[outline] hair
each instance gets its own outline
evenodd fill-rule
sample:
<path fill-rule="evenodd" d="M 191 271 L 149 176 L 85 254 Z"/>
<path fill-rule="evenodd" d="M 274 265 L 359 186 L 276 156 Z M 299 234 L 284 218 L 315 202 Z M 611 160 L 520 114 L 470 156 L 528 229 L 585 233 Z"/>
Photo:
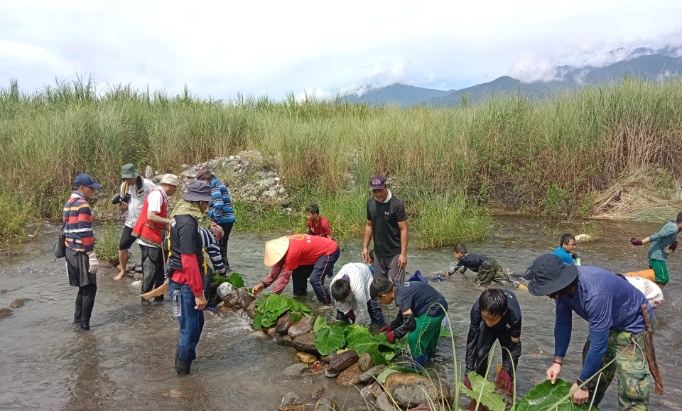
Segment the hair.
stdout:
<path fill-rule="evenodd" d="M 568 285 L 562 289 L 554 293 L 550 293 L 550 295 L 553 294 L 557 294 L 555 298 L 566 297 L 572 297 L 575 293 L 577 291 L 578 277 L 576 277 L 576 279 Z"/>
<path fill-rule="evenodd" d="M 457 243 L 454 247 L 454 252 L 463 254 L 467 254 L 467 249 L 465 244 L 463 243 Z"/>
<path fill-rule="evenodd" d="M 394 285 L 391 281 L 386 278 L 382 276 L 376 276 L 373 280 L 370 286 L 370 298 L 375 299 L 379 296 L 388 293 L 393 289 Z"/>
<path fill-rule="evenodd" d="M 488 313 L 493 316 L 501 316 L 506 313 L 508 306 L 507 297 L 501 289 L 487 289 L 479 296 L 479 302 L 480 310 Z"/>
<path fill-rule="evenodd" d="M 313 203 L 314 204 L 309 204 L 306 208 L 306 212 L 310 212 L 312 214 L 319 214 L 319 207 L 318 205 Z"/>
<path fill-rule="evenodd" d="M 208 179 L 209 180 L 213 179 L 215 176 L 211 170 L 207 169 L 201 169 L 197 174 L 196 179 L 199 180 L 204 180 Z"/>
<path fill-rule="evenodd" d="M 680 211 L 677 216 L 676 218 L 676 222 L 679 223 L 681 223 L 682 221 L 682 211 Z"/>
<path fill-rule="evenodd" d="M 350 282 L 344 278 L 342 278 L 335 281 L 331 286 L 331 292 L 332 296 L 336 301 L 340 301 L 346 299 L 349 295 L 351 291 Z"/>
<path fill-rule="evenodd" d="M 563 234 L 560 240 L 560 246 L 564 246 L 562 245 L 567 244 L 572 240 L 576 240 L 574 235 L 570 233 L 566 233 L 564 234 Z"/>

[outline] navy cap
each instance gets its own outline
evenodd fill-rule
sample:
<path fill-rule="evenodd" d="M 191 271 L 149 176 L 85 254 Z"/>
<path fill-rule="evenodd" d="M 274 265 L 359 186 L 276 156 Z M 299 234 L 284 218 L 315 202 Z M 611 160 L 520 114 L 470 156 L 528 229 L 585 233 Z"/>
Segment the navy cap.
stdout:
<path fill-rule="evenodd" d="M 94 189 L 100 189 L 102 186 L 94 181 L 90 175 L 86 174 L 80 174 L 74 179 L 73 183 L 74 187 L 86 186 L 90 186 Z"/>

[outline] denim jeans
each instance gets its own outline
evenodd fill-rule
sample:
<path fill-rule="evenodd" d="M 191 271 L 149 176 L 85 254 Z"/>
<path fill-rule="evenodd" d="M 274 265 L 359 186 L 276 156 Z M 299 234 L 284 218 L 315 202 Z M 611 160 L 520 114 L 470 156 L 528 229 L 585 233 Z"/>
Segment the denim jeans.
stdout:
<path fill-rule="evenodd" d="M 177 352 L 178 357 L 181 361 L 190 362 L 196 358 L 196 352 L 195 350 L 200 338 L 204 323 L 204 315 L 202 310 L 195 310 L 195 299 L 193 293 L 188 284 L 181 284 L 169 279 L 169 292 L 172 294 L 175 290 L 179 288 L 181 292 L 181 314 L 178 318 L 180 325 L 180 335 L 178 343 Z"/>
<path fill-rule="evenodd" d="M 324 282 L 326 276 L 333 277 L 333 272 L 334 264 L 339 259 L 340 249 L 337 245 L 336 249 L 332 254 L 319 257 L 317 261 L 315 262 L 313 271 L 310 276 L 310 282 L 316 295 L 318 300 L 324 304 L 332 304 L 332 298 L 330 293 Z"/>

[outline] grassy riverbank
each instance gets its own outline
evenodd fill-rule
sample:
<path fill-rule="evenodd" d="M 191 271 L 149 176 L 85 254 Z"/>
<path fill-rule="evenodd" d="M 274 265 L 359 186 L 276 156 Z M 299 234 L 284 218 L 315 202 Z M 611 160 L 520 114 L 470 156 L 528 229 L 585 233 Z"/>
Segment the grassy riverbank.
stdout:
<path fill-rule="evenodd" d="M 85 171 L 104 183 L 108 195 L 116 190 L 121 163 L 133 162 L 140 167 L 149 164 L 159 170 L 177 171 L 182 163 L 195 163 L 250 147 L 277 156 L 286 186 L 300 199 L 300 208 L 312 192 L 339 233 L 356 236 L 362 229 L 367 178 L 375 172 L 388 172 L 394 179 L 394 192 L 406 202 L 421 246 L 436 246 L 486 235 L 490 225 L 489 209 L 561 217 L 590 216 L 598 193 L 609 188 L 625 176 L 657 168 L 656 189 L 663 191 L 682 175 L 682 80 L 659 85 L 630 79 L 616 85 L 567 92 L 546 103 L 513 98 L 494 98 L 470 108 L 380 108 L 331 102 L 297 102 L 292 98 L 277 102 L 267 99 L 241 99 L 233 103 L 195 99 L 187 92 L 179 96 L 133 90 L 123 85 L 100 91 L 87 80 L 47 88 L 35 94 L 22 94 L 15 83 L 0 91 L 0 143 L 2 147 L 0 178 L 0 232 L 4 241 L 23 236 L 22 226 L 29 219 L 58 217 L 74 175 Z M 286 217 L 248 206 L 240 219 L 240 229 L 283 228 L 299 217 Z"/>

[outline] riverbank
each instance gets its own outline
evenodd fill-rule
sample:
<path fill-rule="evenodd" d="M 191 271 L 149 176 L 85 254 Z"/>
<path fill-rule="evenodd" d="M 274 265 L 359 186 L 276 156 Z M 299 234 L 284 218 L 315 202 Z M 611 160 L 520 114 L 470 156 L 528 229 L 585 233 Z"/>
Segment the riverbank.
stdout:
<path fill-rule="evenodd" d="M 58 217 L 74 175 L 86 171 L 104 184 L 108 199 L 117 189 L 121 164 L 132 162 L 140 168 L 149 164 L 155 171 L 180 173 L 183 164 L 195 164 L 253 149 L 270 159 L 291 199 L 292 218 L 277 209 L 237 203 L 246 224 L 236 224 L 237 230 L 299 230 L 304 206 L 313 201 L 321 205 L 323 214 L 333 215 L 340 237 L 356 235 L 362 226 L 367 177 L 379 171 L 393 176 L 393 191 L 406 203 L 421 247 L 436 247 L 487 235 L 491 212 L 522 213 L 562 219 L 598 215 L 620 218 L 666 219 L 679 205 L 682 175 L 682 79 L 656 85 L 629 78 L 618 84 L 567 92 L 546 103 L 512 98 L 492 98 L 471 108 L 375 107 L 335 102 L 298 102 L 294 100 L 245 99 L 232 103 L 132 90 L 119 85 L 100 92 L 89 80 L 55 86 L 34 94 L 22 94 L 16 84 L 0 91 L 0 141 L 3 145 L 3 159 L 0 166 L 0 234 L 6 245 L 26 238 L 25 223 Z M 618 187 L 625 187 L 630 198 L 644 198 L 639 210 L 630 210 Z M 654 204 L 658 211 L 651 215 L 639 212 Z"/>

